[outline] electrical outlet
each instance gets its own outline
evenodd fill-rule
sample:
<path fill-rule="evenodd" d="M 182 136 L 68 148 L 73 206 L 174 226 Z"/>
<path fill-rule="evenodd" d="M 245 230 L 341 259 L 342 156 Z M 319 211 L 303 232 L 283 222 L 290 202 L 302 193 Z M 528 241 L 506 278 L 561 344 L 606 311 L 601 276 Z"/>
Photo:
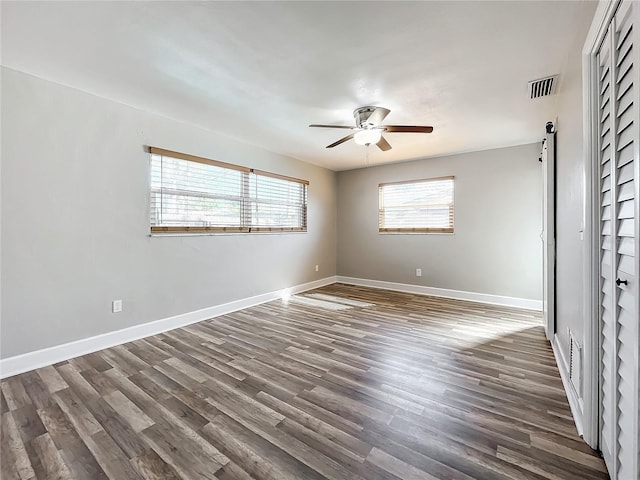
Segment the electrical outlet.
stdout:
<path fill-rule="evenodd" d="M 319 270 L 319 265 L 315 265 L 315 271 L 318 272 Z"/>
<path fill-rule="evenodd" d="M 416 268 L 416 277 L 421 277 L 422 275 L 422 269 L 420 268 Z"/>
<path fill-rule="evenodd" d="M 123 308 L 123 305 L 122 300 L 114 300 L 112 303 L 112 312 L 115 313 L 121 312 Z"/>

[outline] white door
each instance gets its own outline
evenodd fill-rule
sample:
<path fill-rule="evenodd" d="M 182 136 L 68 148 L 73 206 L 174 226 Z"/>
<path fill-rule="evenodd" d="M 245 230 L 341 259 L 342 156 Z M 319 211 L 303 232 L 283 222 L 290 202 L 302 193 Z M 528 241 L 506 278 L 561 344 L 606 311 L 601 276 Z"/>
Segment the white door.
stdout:
<path fill-rule="evenodd" d="M 551 342 L 555 333 L 555 133 L 547 133 L 544 141 L 541 159 L 543 171 L 543 225 L 541 238 L 543 243 L 543 319 L 547 337 Z"/>
<path fill-rule="evenodd" d="M 597 55 L 599 90 L 599 127 L 600 143 L 599 156 L 600 182 L 600 310 L 602 353 L 601 401 L 602 405 L 600 448 L 613 480 L 637 480 L 639 475 L 638 370 L 639 319 L 638 314 L 638 194 L 638 71 L 640 67 L 638 60 L 638 32 L 633 29 L 635 10 L 640 8 L 640 3 L 627 1 L 620 5 L 613 18 Z"/>

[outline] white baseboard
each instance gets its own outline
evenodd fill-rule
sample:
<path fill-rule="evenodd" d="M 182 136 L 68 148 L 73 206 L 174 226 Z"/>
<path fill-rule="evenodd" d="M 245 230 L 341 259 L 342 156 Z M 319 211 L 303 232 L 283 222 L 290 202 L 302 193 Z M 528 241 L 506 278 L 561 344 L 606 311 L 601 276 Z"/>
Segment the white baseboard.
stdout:
<path fill-rule="evenodd" d="M 471 292 L 440 288 L 383 281 L 341 276 L 337 276 L 337 281 L 343 283 L 410 293 L 440 297 L 472 301 L 476 302 L 542 311 L 542 300 L 536 300 Z"/>
<path fill-rule="evenodd" d="M 0 360 L 0 378 L 5 378 L 76 357 L 139 339 L 198 322 L 281 298 L 293 294 L 335 283 L 337 277 L 331 276 L 326 278 L 267 293 L 166 318 L 87 338 L 7 358 Z"/>
<path fill-rule="evenodd" d="M 560 374 L 561 378 L 567 397 L 568 401 L 578 434 L 582 437 L 583 435 L 583 402 L 579 395 L 576 391 L 570 379 L 569 369 L 569 365 L 557 340 L 559 336 L 555 335 L 551 343 L 552 348 Z"/>

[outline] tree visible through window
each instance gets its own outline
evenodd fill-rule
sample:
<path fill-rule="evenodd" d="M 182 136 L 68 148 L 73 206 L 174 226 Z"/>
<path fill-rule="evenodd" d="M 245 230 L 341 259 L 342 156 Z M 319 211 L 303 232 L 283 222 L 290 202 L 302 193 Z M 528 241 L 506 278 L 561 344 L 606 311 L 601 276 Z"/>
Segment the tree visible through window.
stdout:
<path fill-rule="evenodd" d="M 228 232 L 307 231 L 307 181 L 207 159 L 151 147 L 151 186 L 150 217 L 152 233 L 188 232 Z"/>
<path fill-rule="evenodd" d="M 454 177 L 442 177 L 430 179 L 380 184 L 379 189 L 379 232 L 390 233 L 454 233 Z"/>

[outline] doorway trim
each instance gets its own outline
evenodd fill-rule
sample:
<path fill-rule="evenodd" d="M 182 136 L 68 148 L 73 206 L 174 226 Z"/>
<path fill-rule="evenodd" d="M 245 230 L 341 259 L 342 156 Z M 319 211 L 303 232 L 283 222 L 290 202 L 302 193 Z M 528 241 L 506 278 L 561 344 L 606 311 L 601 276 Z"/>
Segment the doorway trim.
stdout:
<path fill-rule="evenodd" d="M 555 126 L 553 122 L 546 122 L 546 134 L 542 144 L 541 158 L 543 171 L 542 175 L 543 181 L 543 222 L 541 235 L 543 246 L 543 297 L 542 304 L 544 326 L 547 339 L 553 343 L 556 332 L 556 284 L 555 280 L 556 274 L 556 173 L 556 165 Z"/>

